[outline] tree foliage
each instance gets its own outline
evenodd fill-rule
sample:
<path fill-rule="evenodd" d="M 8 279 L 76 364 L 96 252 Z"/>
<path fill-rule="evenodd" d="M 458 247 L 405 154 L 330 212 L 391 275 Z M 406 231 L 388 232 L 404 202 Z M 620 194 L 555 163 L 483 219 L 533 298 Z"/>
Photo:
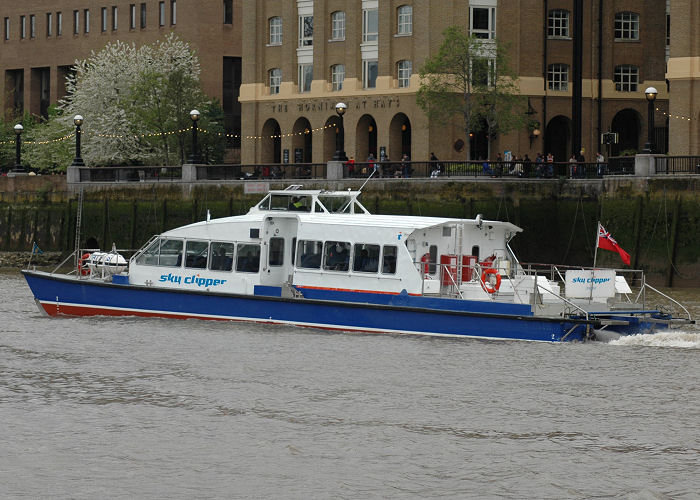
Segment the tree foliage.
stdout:
<path fill-rule="evenodd" d="M 482 39 L 469 35 L 463 27 L 450 26 L 443 33 L 444 40 L 437 53 L 426 61 L 420 72 L 421 84 L 417 94 L 417 102 L 431 120 L 448 121 L 459 115 L 464 125 L 467 160 L 470 154 L 468 139 L 471 133 L 488 128 L 489 145 L 492 137 L 499 133 L 505 133 L 515 128 L 521 127 L 524 122 L 524 100 L 519 94 L 517 76 L 510 67 L 506 49 L 497 39 Z"/>

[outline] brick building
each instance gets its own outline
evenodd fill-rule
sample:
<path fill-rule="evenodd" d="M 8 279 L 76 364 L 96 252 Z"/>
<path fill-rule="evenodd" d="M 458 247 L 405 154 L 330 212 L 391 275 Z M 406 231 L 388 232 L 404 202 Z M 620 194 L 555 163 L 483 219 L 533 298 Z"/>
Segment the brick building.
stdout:
<path fill-rule="evenodd" d="M 244 162 L 277 162 L 284 159 L 323 162 L 331 158 L 335 149 L 335 103 L 344 102 L 349 106 L 344 118 L 346 153 L 361 162 L 370 152 L 376 156 L 384 149 L 393 161 L 408 153 L 414 161 L 426 159 L 433 150 L 440 159 L 462 159 L 465 140 L 462 124 L 431 123 L 414 101 L 419 82 L 417 75 L 425 60 L 437 52 L 446 26 L 459 23 L 482 38 L 496 38 L 510 45 L 510 61 L 520 79 L 520 91 L 528 99 L 528 124 L 541 123 L 537 136 L 532 126 L 497 138 L 494 150 L 533 155 L 540 151 L 552 151 L 558 160 L 565 161 L 576 143 L 576 131 L 581 130 L 581 144 L 589 161 L 600 147 L 602 132 L 618 132 L 619 143 L 610 147 L 613 154 L 628 149 L 641 150 L 646 141 L 647 107 L 643 91 L 650 85 L 658 88 L 656 150 L 665 150 L 667 137 L 663 114 L 668 108 L 668 91 L 665 83 L 668 3 L 655 0 L 460 0 L 441 1 L 417 0 L 243 0 L 243 83 L 241 90 L 244 144 L 242 154 Z M 486 155 L 486 139 L 483 131 L 470 139 L 473 160 Z M 573 36 L 580 18 L 581 37 Z M 575 111 L 573 102 L 581 102 Z"/>
<path fill-rule="evenodd" d="M 212 1 L 174 0 L 147 0 L 135 3 L 119 0 L 57 0 L 50 2 L 39 0 L 23 0 L 19 2 L 3 1 L 0 5 L 0 35 L 2 39 L 0 46 L 0 102 L 5 119 L 26 111 L 39 115 L 46 115 L 47 107 L 65 95 L 65 77 L 76 59 L 89 57 L 91 51 L 98 51 L 109 42 L 122 41 L 139 45 L 152 42 L 173 31 L 198 52 L 202 70 L 201 79 L 204 92 L 208 95 L 219 99 L 225 111 L 227 133 L 240 133 L 240 109 L 238 95 L 241 79 L 241 6 L 239 0 Z"/>

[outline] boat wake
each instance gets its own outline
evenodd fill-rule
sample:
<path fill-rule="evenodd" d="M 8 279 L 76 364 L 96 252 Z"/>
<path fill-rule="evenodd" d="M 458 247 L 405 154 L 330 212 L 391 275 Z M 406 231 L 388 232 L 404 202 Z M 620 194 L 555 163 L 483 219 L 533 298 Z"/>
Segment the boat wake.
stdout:
<path fill-rule="evenodd" d="M 661 347 L 696 349 L 700 349 L 700 333 L 696 332 L 677 331 L 671 332 L 664 332 L 652 334 L 645 334 L 624 336 L 617 340 L 610 341 L 609 344 L 613 345 L 636 346 Z"/>

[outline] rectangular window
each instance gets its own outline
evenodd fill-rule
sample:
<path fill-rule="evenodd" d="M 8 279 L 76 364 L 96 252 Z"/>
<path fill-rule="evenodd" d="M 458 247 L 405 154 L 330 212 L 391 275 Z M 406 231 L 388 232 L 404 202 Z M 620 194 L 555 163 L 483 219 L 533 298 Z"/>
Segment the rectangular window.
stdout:
<path fill-rule="evenodd" d="M 279 237 L 274 237 L 270 239 L 269 248 L 269 266 L 282 266 L 284 262 L 284 239 Z"/>
<path fill-rule="evenodd" d="M 616 87 L 616 91 L 627 92 L 636 92 L 637 90 L 639 79 L 639 69 L 637 66 L 627 65 L 616 66 L 614 73 L 614 82 Z"/>
<path fill-rule="evenodd" d="M 282 74 L 281 69 L 275 68 L 269 71 L 269 78 L 270 94 L 279 94 Z"/>
<path fill-rule="evenodd" d="M 553 64 L 549 66 L 547 75 L 548 87 L 550 90 L 561 91 L 567 91 L 568 89 L 569 66 L 565 64 Z"/>
<path fill-rule="evenodd" d="M 9 17 L 5 17 L 4 20 L 4 40 L 9 40 L 10 38 L 10 21 Z"/>
<path fill-rule="evenodd" d="M 320 269 L 323 242 L 314 240 L 299 240 L 296 254 L 297 256 L 296 267 L 306 269 Z"/>
<path fill-rule="evenodd" d="M 346 16 L 344 11 L 337 11 L 332 14 L 332 27 L 331 40 L 345 40 L 345 20 Z"/>
<path fill-rule="evenodd" d="M 236 271 L 239 272 L 246 272 L 257 273 L 259 269 L 260 255 L 260 244 L 249 244 L 239 243 L 237 248 Z"/>
<path fill-rule="evenodd" d="M 483 39 L 494 39 L 496 36 L 496 8 L 492 7 L 470 7 L 470 34 Z"/>
<path fill-rule="evenodd" d="M 177 5 L 176 0 L 171 0 L 170 7 L 171 5 L 171 25 L 176 25 L 177 19 Z"/>
<path fill-rule="evenodd" d="M 79 34 L 80 14 L 79 10 L 74 10 L 73 13 L 73 34 L 75 35 Z"/>
<path fill-rule="evenodd" d="M 403 60 L 398 62 L 397 68 L 398 84 L 399 88 L 405 88 L 409 87 L 410 83 L 410 79 L 412 72 L 412 62 L 409 60 Z"/>
<path fill-rule="evenodd" d="M 134 29 L 136 28 L 136 5 L 134 4 L 130 4 L 130 15 L 129 28 L 133 30 Z"/>
<path fill-rule="evenodd" d="M 298 74 L 299 81 L 299 92 L 310 92 L 311 88 L 311 83 L 313 76 L 313 64 L 299 64 L 299 76 Z"/>
<path fill-rule="evenodd" d="M 332 66 L 331 73 L 332 91 L 338 91 L 342 90 L 345 74 L 345 68 L 343 64 L 340 64 Z"/>
<path fill-rule="evenodd" d="M 223 4 L 224 10 L 224 18 L 223 20 L 224 24 L 228 24 L 229 25 L 233 24 L 233 1 L 231 0 L 224 0 Z"/>
<path fill-rule="evenodd" d="M 166 18 L 165 6 L 165 2 L 161 1 L 160 3 L 159 1 L 159 26 L 161 27 L 165 26 Z"/>
<path fill-rule="evenodd" d="M 146 3 L 141 3 L 140 6 L 140 26 L 142 29 L 146 28 L 147 23 L 146 12 L 147 14 Z"/>
<path fill-rule="evenodd" d="M 553 38 L 569 38 L 569 10 L 555 9 L 549 12 L 548 19 L 548 27 L 547 29 L 548 37 Z"/>
<path fill-rule="evenodd" d="M 398 24 L 397 33 L 401 35 L 408 35 L 412 34 L 412 6 L 405 5 L 398 8 Z"/>
<path fill-rule="evenodd" d="M 354 247 L 353 270 L 355 272 L 377 273 L 379 265 L 380 245 L 363 244 L 356 244 Z"/>
<path fill-rule="evenodd" d="M 378 74 L 378 60 L 363 60 L 363 88 L 367 89 L 376 87 L 376 81 Z"/>
<path fill-rule="evenodd" d="M 56 14 L 57 20 L 56 18 L 57 23 L 57 27 L 56 32 L 57 36 L 62 36 L 62 31 L 63 19 L 62 12 L 57 12 Z"/>
<path fill-rule="evenodd" d="M 378 40 L 378 9 L 367 9 L 363 11 L 363 42 L 370 42 Z"/>
<path fill-rule="evenodd" d="M 299 16 L 299 47 L 312 46 L 313 44 L 313 16 Z"/>
<path fill-rule="evenodd" d="M 269 41 L 270 45 L 282 45 L 282 19 L 279 17 L 272 17 L 269 21 Z"/>
<path fill-rule="evenodd" d="M 89 9 L 85 9 L 84 12 L 84 31 L 86 34 L 90 32 L 90 13 Z"/>
<path fill-rule="evenodd" d="M 108 27 L 108 11 L 106 7 L 102 7 L 101 10 L 101 32 L 106 32 Z"/>
<path fill-rule="evenodd" d="M 53 14 L 49 12 L 49 13 L 46 14 L 46 35 L 47 37 L 51 37 L 53 33 Z"/>
<path fill-rule="evenodd" d="M 112 30 L 115 31 L 118 29 L 118 10 L 117 6 L 112 6 Z"/>
<path fill-rule="evenodd" d="M 323 265 L 324 270 L 341 271 L 348 271 L 349 269 L 351 244 L 349 242 L 327 241 L 324 248 Z"/>
<path fill-rule="evenodd" d="M 25 40 L 26 36 L 26 16 L 20 16 L 20 38 Z"/>
<path fill-rule="evenodd" d="M 202 269 L 207 268 L 208 248 L 209 246 L 207 242 L 203 241 L 187 241 L 186 248 L 185 267 L 189 268 Z"/>
<path fill-rule="evenodd" d="M 233 267 L 234 253 L 234 243 L 218 242 L 211 242 L 211 256 L 209 269 L 217 271 L 231 271 Z"/>
<path fill-rule="evenodd" d="M 620 12 L 615 15 L 614 30 L 614 36 L 616 40 L 639 40 L 639 15 L 632 12 Z"/>
<path fill-rule="evenodd" d="M 140 265 L 156 265 L 170 267 L 181 267 L 183 243 L 182 240 L 170 239 L 163 238 L 155 241 L 140 253 L 136 259 L 136 263 Z"/>
<path fill-rule="evenodd" d="M 30 38 L 36 38 L 36 16 L 34 15 L 30 15 Z"/>
<path fill-rule="evenodd" d="M 396 272 L 397 255 L 398 251 L 396 246 L 390 245 L 386 245 L 383 247 L 382 264 L 382 274 L 395 274 Z"/>

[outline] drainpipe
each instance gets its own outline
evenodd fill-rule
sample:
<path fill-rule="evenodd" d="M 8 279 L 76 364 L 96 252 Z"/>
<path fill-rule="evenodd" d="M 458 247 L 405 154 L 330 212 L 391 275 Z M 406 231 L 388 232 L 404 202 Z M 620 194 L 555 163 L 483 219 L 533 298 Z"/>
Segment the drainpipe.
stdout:
<path fill-rule="evenodd" d="M 574 0 L 573 41 L 573 54 L 572 81 L 573 85 L 572 106 L 572 132 L 571 145 L 573 154 L 577 154 L 581 150 L 582 112 L 582 69 L 583 47 L 583 0 Z"/>
<path fill-rule="evenodd" d="M 548 0 L 544 0 L 543 45 L 543 89 L 544 91 L 542 99 L 542 122 L 541 126 L 542 136 L 542 152 L 545 156 L 547 153 L 545 145 L 547 138 L 547 68 L 548 56 L 547 58 L 548 38 Z"/>
<path fill-rule="evenodd" d="M 602 74 L 603 52 L 603 13 L 604 11 L 603 6 L 604 0 L 599 0 L 598 17 L 598 66 L 597 70 L 598 88 L 597 119 L 597 132 L 596 145 L 600 144 L 600 139 L 602 135 Z M 599 145 L 596 149 L 600 149 Z M 589 154 L 592 155 L 592 150 Z"/>

